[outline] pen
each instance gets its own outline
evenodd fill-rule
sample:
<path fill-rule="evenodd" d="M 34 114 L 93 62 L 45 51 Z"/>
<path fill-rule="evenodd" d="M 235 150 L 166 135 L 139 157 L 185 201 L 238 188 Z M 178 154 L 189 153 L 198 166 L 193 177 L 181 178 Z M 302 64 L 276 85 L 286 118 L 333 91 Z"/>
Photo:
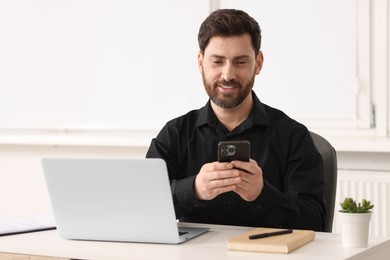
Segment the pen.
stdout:
<path fill-rule="evenodd" d="M 249 237 L 250 240 L 255 239 L 263 238 L 273 236 L 279 235 L 292 233 L 294 231 L 291 229 L 286 229 L 288 230 L 283 230 L 274 232 L 264 233 L 259 234 L 251 235 Z"/>

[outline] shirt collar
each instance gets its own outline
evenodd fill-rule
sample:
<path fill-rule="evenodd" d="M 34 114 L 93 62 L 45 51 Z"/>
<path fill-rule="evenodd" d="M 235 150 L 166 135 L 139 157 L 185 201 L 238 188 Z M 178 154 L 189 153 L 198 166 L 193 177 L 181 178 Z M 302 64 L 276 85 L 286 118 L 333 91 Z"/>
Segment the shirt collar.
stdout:
<path fill-rule="evenodd" d="M 246 125 L 251 126 L 256 124 L 260 125 L 269 126 L 269 121 L 265 106 L 258 98 L 254 91 L 252 91 L 252 95 L 254 103 L 253 102 L 253 107 L 248 118 L 245 122 Z M 210 99 L 203 108 L 199 109 L 199 114 L 195 126 L 198 127 L 207 124 L 212 127 L 216 127 L 218 125 L 219 121 L 211 107 Z"/>

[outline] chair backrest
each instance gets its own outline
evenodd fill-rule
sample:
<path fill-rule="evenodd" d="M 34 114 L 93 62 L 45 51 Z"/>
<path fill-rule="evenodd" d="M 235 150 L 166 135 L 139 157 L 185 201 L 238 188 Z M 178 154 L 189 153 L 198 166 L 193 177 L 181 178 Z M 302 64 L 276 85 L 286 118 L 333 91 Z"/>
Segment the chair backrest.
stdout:
<path fill-rule="evenodd" d="M 326 213 L 325 232 L 332 232 L 332 228 L 334 215 L 335 203 L 336 192 L 337 182 L 337 161 L 336 152 L 334 148 L 326 139 L 319 135 L 315 133 L 311 132 L 312 140 L 313 138 L 314 143 L 322 157 L 323 165 L 323 169 L 325 184 L 325 195 Z"/>

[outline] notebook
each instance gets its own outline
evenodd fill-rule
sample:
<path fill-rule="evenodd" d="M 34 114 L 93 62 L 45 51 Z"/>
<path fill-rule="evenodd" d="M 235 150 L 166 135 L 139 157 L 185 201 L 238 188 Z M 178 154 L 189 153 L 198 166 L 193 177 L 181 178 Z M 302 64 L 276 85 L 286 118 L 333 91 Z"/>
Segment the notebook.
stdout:
<path fill-rule="evenodd" d="M 207 231 L 205 228 L 179 228 L 176 219 L 166 164 L 162 159 L 82 159 L 60 158 L 43 158 L 42 163 L 45 177 L 56 225 L 60 236 L 66 239 L 135 242 L 175 244 L 181 243 Z"/>
<path fill-rule="evenodd" d="M 276 236 L 272 236 L 253 240 L 249 239 L 250 235 L 267 233 L 271 232 L 280 231 L 280 229 L 268 228 L 255 228 L 252 230 L 244 233 L 228 240 L 228 250 L 245 251 L 257 252 L 272 253 L 282 253 L 287 254 L 304 245 L 314 240 L 315 238 L 315 232 L 311 230 L 293 230 L 293 232 L 289 234 L 280 235 Z"/>

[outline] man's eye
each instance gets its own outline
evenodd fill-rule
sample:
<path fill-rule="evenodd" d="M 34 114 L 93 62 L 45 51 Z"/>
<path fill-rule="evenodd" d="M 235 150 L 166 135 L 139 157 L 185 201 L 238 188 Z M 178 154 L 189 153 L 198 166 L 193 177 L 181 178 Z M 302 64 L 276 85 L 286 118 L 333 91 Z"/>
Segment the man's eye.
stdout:
<path fill-rule="evenodd" d="M 243 65 L 247 63 L 247 61 L 245 60 L 240 60 L 236 62 L 238 63 L 236 64 Z"/>
<path fill-rule="evenodd" d="M 212 63 L 217 64 L 221 64 L 222 62 L 222 60 L 212 60 Z"/>

